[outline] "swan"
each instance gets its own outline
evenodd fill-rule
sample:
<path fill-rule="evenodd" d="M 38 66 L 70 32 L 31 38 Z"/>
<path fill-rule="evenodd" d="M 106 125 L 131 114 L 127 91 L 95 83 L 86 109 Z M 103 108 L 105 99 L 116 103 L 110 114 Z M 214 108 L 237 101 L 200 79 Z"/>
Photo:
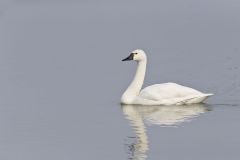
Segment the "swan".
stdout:
<path fill-rule="evenodd" d="M 191 88 L 174 83 L 170 83 L 155 84 L 147 87 L 141 90 L 142 86 L 144 82 L 145 75 L 147 62 L 147 57 L 144 51 L 140 49 L 136 49 L 138 50 L 131 51 L 133 52 L 126 58 L 121 61 L 128 61 L 133 60 L 137 62 L 138 66 L 137 65 L 137 70 L 135 76 L 133 80 L 129 86 L 123 94 L 121 98 L 121 103 L 123 104 L 127 104 L 150 105 L 175 105 L 194 104 L 203 102 L 206 99 L 210 96 L 214 95 L 211 93 L 206 94 Z"/>

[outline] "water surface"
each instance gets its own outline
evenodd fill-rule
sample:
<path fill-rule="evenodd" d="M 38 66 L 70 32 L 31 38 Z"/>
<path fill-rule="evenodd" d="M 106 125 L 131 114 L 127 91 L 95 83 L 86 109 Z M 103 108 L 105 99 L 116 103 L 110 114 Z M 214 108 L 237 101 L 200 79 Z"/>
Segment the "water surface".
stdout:
<path fill-rule="evenodd" d="M 209 1 L 205 0 L 197 2 L 183 1 L 161 1 L 157 2 L 149 1 L 111 1 L 105 0 L 100 2 L 88 1 L 69 1 L 12 0 L 0 2 L 0 135 L 0 159 L 17 160 L 53 160 L 86 159 L 91 160 L 100 159 L 119 160 L 130 159 L 203 160 L 215 160 L 238 159 L 240 155 L 240 105 L 240 83 L 239 68 L 240 50 L 239 46 L 240 28 L 239 16 L 240 12 L 240 3 L 236 1 Z M 201 105 L 160 107 L 152 106 L 121 106 L 119 102 L 121 95 L 132 79 L 136 68 L 136 63 L 122 63 L 121 59 L 127 56 L 132 50 L 140 47 L 145 50 L 148 56 L 148 67 L 144 87 L 155 83 L 176 82 L 205 92 L 216 93 L 206 103 Z"/>

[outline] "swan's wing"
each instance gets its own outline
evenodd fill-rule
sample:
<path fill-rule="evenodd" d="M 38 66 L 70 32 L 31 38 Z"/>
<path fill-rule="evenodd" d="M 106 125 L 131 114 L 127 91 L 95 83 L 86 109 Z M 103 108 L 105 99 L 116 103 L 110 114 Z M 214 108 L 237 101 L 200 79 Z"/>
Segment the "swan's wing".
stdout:
<path fill-rule="evenodd" d="M 149 86 L 145 88 L 140 92 L 139 96 L 145 99 L 153 100 L 156 101 L 164 99 L 171 99 L 187 97 L 192 96 L 204 95 L 203 93 L 194 89 L 187 87 L 174 83 L 165 83 L 161 84 L 157 84 Z"/>

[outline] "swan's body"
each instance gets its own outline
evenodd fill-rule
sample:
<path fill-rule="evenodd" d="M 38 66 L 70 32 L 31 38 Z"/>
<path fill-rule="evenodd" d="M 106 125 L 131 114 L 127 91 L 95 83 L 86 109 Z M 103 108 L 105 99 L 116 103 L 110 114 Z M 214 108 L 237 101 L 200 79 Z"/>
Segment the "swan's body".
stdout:
<path fill-rule="evenodd" d="M 132 82 L 122 96 L 121 101 L 121 103 L 125 104 L 129 104 L 152 105 L 176 105 L 191 104 L 200 103 L 213 94 L 206 94 L 191 88 L 187 87 L 174 83 L 169 83 L 157 84 L 149 86 L 141 90 L 144 81 L 146 69 L 147 59 L 146 54 L 141 50 L 135 50 L 130 56 L 123 60 L 123 61 L 130 60 L 134 60 L 138 62 L 138 66 L 137 69 L 136 74 Z"/>

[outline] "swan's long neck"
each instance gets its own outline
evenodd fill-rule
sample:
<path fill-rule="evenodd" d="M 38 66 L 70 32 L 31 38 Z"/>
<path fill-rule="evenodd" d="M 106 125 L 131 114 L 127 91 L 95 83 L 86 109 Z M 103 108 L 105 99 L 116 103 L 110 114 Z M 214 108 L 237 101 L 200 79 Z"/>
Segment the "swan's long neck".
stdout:
<path fill-rule="evenodd" d="M 139 61 L 138 64 L 135 76 L 133 80 L 127 89 L 124 93 L 122 97 L 122 101 L 130 101 L 135 98 L 135 97 L 139 95 L 141 89 L 144 82 L 145 75 L 146 69 L 147 60 L 145 59 L 146 60 Z"/>

